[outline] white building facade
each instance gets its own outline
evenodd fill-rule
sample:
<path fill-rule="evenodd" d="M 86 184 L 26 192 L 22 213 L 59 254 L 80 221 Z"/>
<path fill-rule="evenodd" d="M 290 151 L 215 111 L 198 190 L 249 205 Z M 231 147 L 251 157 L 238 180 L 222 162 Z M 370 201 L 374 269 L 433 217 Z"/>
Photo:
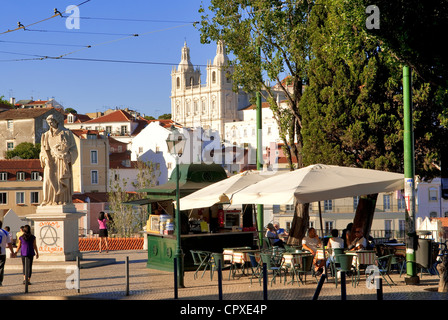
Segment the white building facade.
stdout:
<path fill-rule="evenodd" d="M 232 90 L 232 82 L 229 76 L 232 72 L 232 68 L 227 66 L 229 62 L 223 42 L 218 42 L 216 55 L 212 63 L 208 61 L 206 71 L 206 82 L 204 86 L 201 82 L 201 73 L 199 68 L 194 68 L 190 58 L 190 51 L 186 43 L 182 49 L 181 60 L 177 68 L 174 67 L 171 74 L 172 79 L 171 102 L 171 110 L 172 120 L 186 127 L 194 128 L 200 127 L 206 130 L 211 129 L 219 132 L 221 139 L 225 136 L 225 123 L 239 121 L 238 110 L 249 105 L 248 95 L 241 93 L 237 93 Z"/>

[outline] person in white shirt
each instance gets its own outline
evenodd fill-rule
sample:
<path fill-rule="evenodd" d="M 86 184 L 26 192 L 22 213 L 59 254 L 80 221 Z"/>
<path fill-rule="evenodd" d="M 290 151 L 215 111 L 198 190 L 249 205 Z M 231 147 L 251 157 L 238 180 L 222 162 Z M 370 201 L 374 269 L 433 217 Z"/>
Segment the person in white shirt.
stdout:
<path fill-rule="evenodd" d="M 313 228 L 309 228 L 308 231 L 308 236 L 305 236 L 302 240 L 302 248 L 310 252 L 314 257 L 313 261 L 314 265 L 315 273 L 318 276 L 322 274 L 323 272 L 323 266 L 325 265 L 325 261 L 323 260 L 317 260 L 316 258 L 316 254 L 318 247 L 321 247 L 321 241 L 317 234 L 315 229 Z"/>
<path fill-rule="evenodd" d="M 329 239 L 328 244 L 328 248 L 344 248 L 344 242 L 342 238 L 340 236 L 339 238 L 339 233 L 337 229 L 332 229 L 331 234 L 333 236 Z"/>
<path fill-rule="evenodd" d="M 6 230 L 2 229 L 1 230 L 3 222 L 1 220 L 0 222 L 0 286 L 2 286 L 2 284 L 4 276 L 4 270 L 6 259 L 6 248 L 8 247 L 11 252 L 11 257 L 15 256 L 9 234 Z"/>
<path fill-rule="evenodd" d="M 350 245 L 349 248 L 350 251 L 355 251 L 362 250 L 367 248 L 367 241 L 365 237 L 363 236 L 363 232 L 362 228 L 358 227 L 355 231 L 355 238 Z"/>

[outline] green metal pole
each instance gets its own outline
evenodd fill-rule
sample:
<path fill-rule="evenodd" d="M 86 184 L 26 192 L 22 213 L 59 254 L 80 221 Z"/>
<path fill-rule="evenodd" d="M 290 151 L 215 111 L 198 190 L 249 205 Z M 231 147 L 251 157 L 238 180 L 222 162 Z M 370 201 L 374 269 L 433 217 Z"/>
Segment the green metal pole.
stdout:
<path fill-rule="evenodd" d="M 261 93 L 257 91 L 256 96 L 256 111 L 257 109 L 256 115 L 257 137 L 257 170 L 262 170 L 263 166 L 262 138 L 262 112 Z M 263 237 L 262 233 L 264 230 L 264 216 L 263 212 L 264 210 L 263 205 L 257 205 L 257 229 L 259 233 L 259 243 L 261 247 L 263 244 Z M 262 48 L 258 47 L 258 54 L 261 58 L 261 49 Z"/>
<path fill-rule="evenodd" d="M 176 156 L 176 233 L 177 245 L 175 257 L 177 258 L 177 270 L 178 288 L 184 288 L 183 265 L 182 260 L 183 262 L 183 254 L 181 246 L 181 228 L 180 205 L 180 194 L 179 183 L 180 177 L 178 156 Z"/>
<path fill-rule="evenodd" d="M 415 253 L 413 245 L 413 238 L 415 235 L 415 171 L 414 148 L 413 123 L 412 116 L 413 111 L 411 85 L 412 87 L 411 71 L 408 66 L 403 66 L 403 93 L 404 115 L 404 168 L 405 190 L 405 197 L 407 210 L 406 217 L 408 232 L 408 237 L 406 243 L 406 263 L 407 277 L 405 280 L 407 284 L 415 284 L 419 282 L 419 278 L 416 274 L 416 262 Z"/>

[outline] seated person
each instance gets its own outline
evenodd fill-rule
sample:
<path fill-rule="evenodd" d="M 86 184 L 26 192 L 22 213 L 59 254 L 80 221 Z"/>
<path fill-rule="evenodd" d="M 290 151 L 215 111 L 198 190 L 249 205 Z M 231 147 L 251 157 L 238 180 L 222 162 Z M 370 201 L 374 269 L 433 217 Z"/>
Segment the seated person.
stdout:
<path fill-rule="evenodd" d="M 344 240 L 340 237 L 338 235 L 339 233 L 337 229 L 332 229 L 331 232 L 332 237 L 329 239 L 327 247 L 330 248 L 344 248 Z"/>
<path fill-rule="evenodd" d="M 323 266 L 325 265 L 325 261 L 321 260 L 316 260 L 316 254 L 318 247 L 321 247 L 321 241 L 317 234 L 315 229 L 313 228 L 309 228 L 308 232 L 308 236 L 305 236 L 302 240 L 302 249 L 309 251 L 314 257 L 313 261 L 315 274 L 318 276 L 323 273 Z"/>
<path fill-rule="evenodd" d="M 358 227 L 357 227 L 355 231 L 355 238 L 350 245 L 349 248 L 350 251 L 354 251 L 363 250 L 367 248 L 367 241 L 363 235 L 363 233 L 362 228 Z"/>
<path fill-rule="evenodd" d="M 285 238 L 289 235 L 288 234 L 285 230 L 286 229 L 280 228 L 279 223 L 274 223 L 274 227 L 276 232 L 277 232 L 277 235 L 281 238 Z"/>
<path fill-rule="evenodd" d="M 284 248 L 284 243 L 279 237 L 272 223 L 269 223 L 267 226 L 266 238 L 268 238 L 271 244 L 271 245 L 276 246 L 283 248 Z"/>
<path fill-rule="evenodd" d="M 344 248 L 344 241 L 341 237 L 337 236 L 339 235 L 339 233 L 337 229 L 332 229 L 331 232 L 332 237 L 328 240 L 328 242 L 327 246 L 329 249 L 340 248 Z M 328 260 L 328 262 L 327 264 L 334 260 L 334 252 L 335 251 L 331 250 L 331 254 Z"/>

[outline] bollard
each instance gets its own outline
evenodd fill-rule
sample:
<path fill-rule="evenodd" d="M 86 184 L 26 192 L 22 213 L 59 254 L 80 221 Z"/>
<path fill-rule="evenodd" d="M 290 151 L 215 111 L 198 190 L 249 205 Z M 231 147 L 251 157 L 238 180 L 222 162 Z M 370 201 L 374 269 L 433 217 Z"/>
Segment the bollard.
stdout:
<path fill-rule="evenodd" d="M 25 293 L 28 293 L 28 280 L 29 276 L 28 267 L 29 262 L 27 257 L 23 257 L 24 261 L 25 273 Z"/>
<path fill-rule="evenodd" d="M 125 267 L 126 283 L 126 296 L 129 296 L 129 258 L 127 255 L 126 260 Z"/>
<path fill-rule="evenodd" d="M 221 259 L 218 259 L 218 286 L 219 296 L 219 300 L 223 300 L 222 285 L 222 274 Z"/>
<path fill-rule="evenodd" d="M 378 283 L 377 292 L 377 300 L 383 300 L 383 296 L 382 283 L 382 278 L 380 277 L 377 278 Z"/>
<path fill-rule="evenodd" d="M 267 267 L 266 263 L 263 263 L 263 300 L 268 300 L 267 287 L 267 283 L 268 279 L 267 278 Z"/>
<path fill-rule="evenodd" d="M 312 300 L 317 300 L 319 295 L 324 282 L 325 282 L 326 276 L 326 274 L 322 274 L 317 287 L 314 295 Z"/>
<path fill-rule="evenodd" d="M 80 271 L 81 267 L 80 264 L 80 260 L 79 256 L 76 256 L 77 270 L 77 292 L 80 293 Z"/>
<path fill-rule="evenodd" d="M 343 271 L 341 271 L 341 300 L 346 300 L 346 273 Z M 353 277 L 352 280 L 353 282 Z"/>
<path fill-rule="evenodd" d="M 178 299 L 178 289 L 177 272 L 177 258 L 174 258 L 174 299 Z"/>

